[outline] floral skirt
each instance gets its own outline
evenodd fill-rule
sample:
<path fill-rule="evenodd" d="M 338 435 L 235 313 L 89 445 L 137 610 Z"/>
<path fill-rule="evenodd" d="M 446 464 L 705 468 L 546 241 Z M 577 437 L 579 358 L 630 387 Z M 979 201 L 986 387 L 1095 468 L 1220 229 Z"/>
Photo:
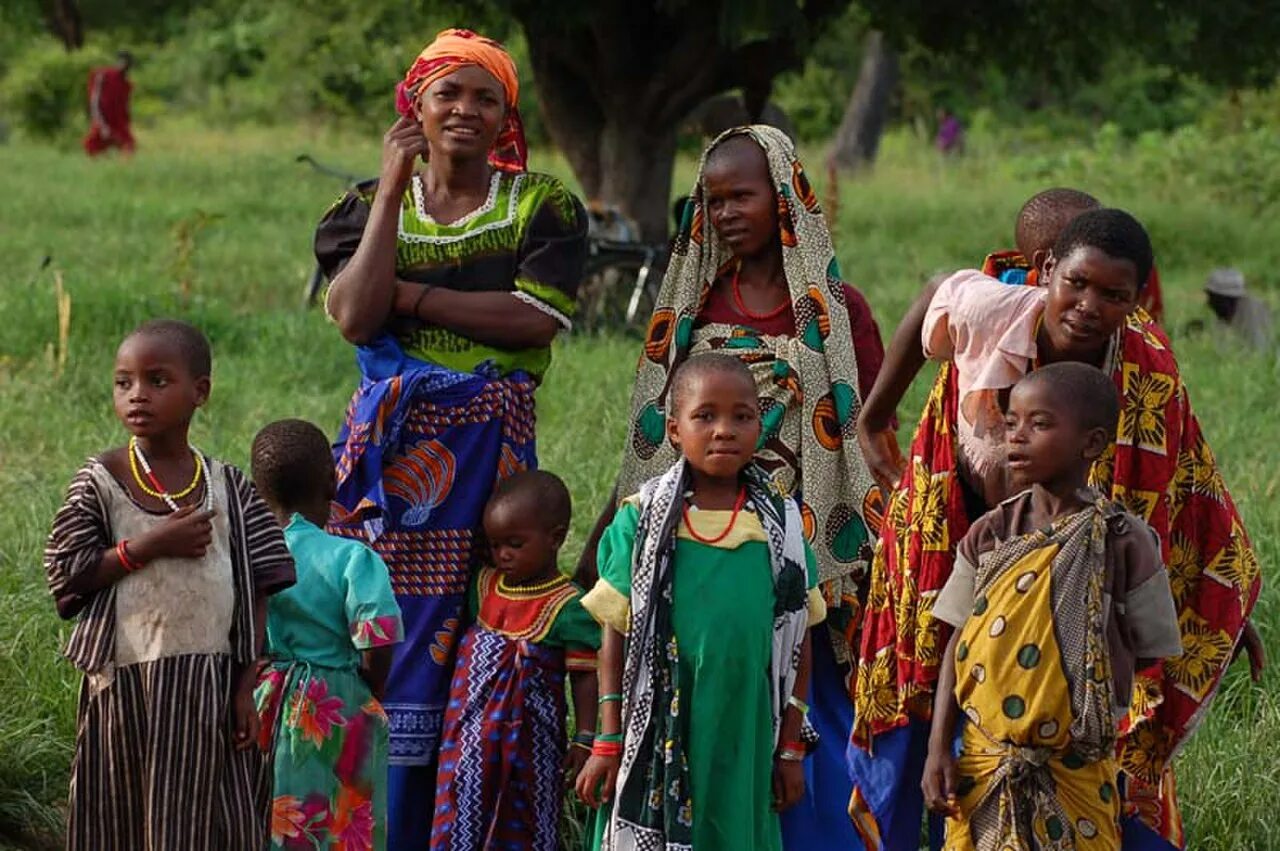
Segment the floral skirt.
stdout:
<path fill-rule="evenodd" d="M 272 780 L 271 846 L 290 849 L 340 848 L 349 851 L 385 848 L 388 727 L 386 715 L 355 670 L 329 668 L 298 661 L 275 661 L 264 671 L 255 694 L 261 721 L 260 747 L 270 756 L 265 775 Z"/>

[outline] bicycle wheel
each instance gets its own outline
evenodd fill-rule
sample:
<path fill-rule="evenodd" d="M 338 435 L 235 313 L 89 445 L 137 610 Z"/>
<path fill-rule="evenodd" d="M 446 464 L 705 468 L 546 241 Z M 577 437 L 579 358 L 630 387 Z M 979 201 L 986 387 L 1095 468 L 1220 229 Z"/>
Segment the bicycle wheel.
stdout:
<path fill-rule="evenodd" d="M 317 264 L 314 268 L 308 280 L 305 293 L 304 302 L 304 308 L 309 308 L 315 305 L 319 294 L 324 284 L 325 278 L 321 267 Z"/>

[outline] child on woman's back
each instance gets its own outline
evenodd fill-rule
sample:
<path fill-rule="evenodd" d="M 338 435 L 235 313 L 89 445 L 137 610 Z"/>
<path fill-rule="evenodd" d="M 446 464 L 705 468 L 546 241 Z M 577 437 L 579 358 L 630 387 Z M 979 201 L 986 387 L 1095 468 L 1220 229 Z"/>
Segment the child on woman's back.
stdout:
<path fill-rule="evenodd" d="M 560 847 L 558 831 L 566 770 L 575 779 L 589 752 L 596 715 L 595 664 L 601 630 L 581 606 L 582 590 L 559 571 L 556 557 L 570 525 L 571 506 L 569 492 L 559 477 L 544 471 L 526 471 L 503 480 L 488 503 L 482 519 L 491 565 L 480 570 L 468 594 L 468 612 L 473 621 L 460 643 L 446 712 L 437 782 L 436 812 L 431 839 L 432 851 L 477 851 L 496 848 L 553 851 Z M 567 751 L 564 677 L 570 675 L 578 731 Z"/>
<path fill-rule="evenodd" d="M 270 600 L 267 633 L 269 659 L 256 694 L 261 720 L 260 746 L 273 756 L 272 841 L 276 846 L 309 848 L 334 846 L 349 850 L 385 848 L 388 741 L 388 721 L 378 701 L 391 661 L 391 646 L 403 639 L 400 613 L 383 560 L 365 544 L 323 532 L 336 484 L 330 443 L 316 426 L 301 420 L 282 420 L 264 427 L 254 439 L 252 450 L 253 481 L 281 527 L 297 566 L 298 584 Z"/>
<path fill-rule="evenodd" d="M 240 470 L 204 456 L 187 443 L 190 422 L 211 391 L 211 352 L 201 331 L 181 321 L 147 322 L 125 338 L 117 351 L 114 376 L 116 413 L 131 435 L 128 445 L 91 458 L 72 480 L 65 503 L 56 515 L 45 553 L 45 571 L 61 617 L 78 618 L 65 654 L 85 674 L 79 701 L 76 748 L 71 770 L 68 849 L 197 849 L 258 851 L 266 841 L 266 813 L 254 804 L 260 757 L 253 745 L 258 727 L 251 694 L 267 596 L 294 583 L 293 563 L 271 515 Z"/>
<path fill-rule="evenodd" d="M 776 496 L 752 461 L 761 428 L 756 386 L 748 368 L 734 356 L 707 354 L 690 358 L 674 375 L 667 430 L 682 456 L 666 473 L 645 483 L 639 495 L 625 499 L 599 545 L 600 579 L 583 603 L 605 627 L 600 669 L 602 720 L 592 756 L 576 787 L 588 805 L 613 802 L 598 847 L 692 847 L 702 849 L 781 849 L 779 815 L 805 793 L 802 734 L 809 667 L 809 625 L 826 615 L 821 596 L 815 593 L 816 567 L 796 502 Z"/>
<path fill-rule="evenodd" d="M 1019 492 L 976 521 L 959 544 L 955 568 L 933 605 L 933 616 L 956 627 L 944 654 L 922 787 L 929 808 L 948 815 L 946 849 L 1039 847 L 1120 849 L 1120 799 L 1115 745 L 1117 726 L 1127 712 L 1135 669 L 1182 652 L 1178 623 L 1156 536 L 1144 522 L 1086 487 L 1089 470 L 1113 439 L 1119 412 L 1116 387 L 1102 371 L 1076 361 L 1047 365 L 1021 379 L 1012 390 L 1005 420 L 1011 483 Z M 960 757 L 953 756 L 952 741 L 960 711 L 965 716 Z"/>

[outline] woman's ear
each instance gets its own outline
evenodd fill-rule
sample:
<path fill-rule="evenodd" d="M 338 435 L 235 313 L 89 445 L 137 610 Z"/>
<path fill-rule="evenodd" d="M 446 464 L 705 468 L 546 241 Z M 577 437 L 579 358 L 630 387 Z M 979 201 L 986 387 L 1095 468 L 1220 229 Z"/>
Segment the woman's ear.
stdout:
<path fill-rule="evenodd" d="M 1046 250 L 1034 252 L 1032 260 L 1033 264 L 1039 270 L 1039 283 L 1042 287 L 1048 285 L 1059 260 L 1054 254 L 1052 249 L 1046 249 Z M 1038 256 L 1041 258 L 1038 262 L 1034 259 Z"/>

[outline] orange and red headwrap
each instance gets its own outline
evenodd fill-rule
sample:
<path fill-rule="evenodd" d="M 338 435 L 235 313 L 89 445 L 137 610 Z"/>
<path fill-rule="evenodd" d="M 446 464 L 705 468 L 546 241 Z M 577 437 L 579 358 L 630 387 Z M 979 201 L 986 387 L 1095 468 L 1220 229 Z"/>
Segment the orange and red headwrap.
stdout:
<path fill-rule="evenodd" d="M 503 87 L 506 104 L 506 116 L 489 157 L 490 164 L 501 171 L 522 172 L 527 168 L 527 146 L 517 106 L 519 86 L 515 64 L 501 44 L 465 29 L 448 29 L 443 31 L 421 52 L 396 89 L 396 105 L 398 113 L 408 118 L 413 118 L 413 102 L 425 87 L 465 66 L 476 65 L 491 73 Z"/>

